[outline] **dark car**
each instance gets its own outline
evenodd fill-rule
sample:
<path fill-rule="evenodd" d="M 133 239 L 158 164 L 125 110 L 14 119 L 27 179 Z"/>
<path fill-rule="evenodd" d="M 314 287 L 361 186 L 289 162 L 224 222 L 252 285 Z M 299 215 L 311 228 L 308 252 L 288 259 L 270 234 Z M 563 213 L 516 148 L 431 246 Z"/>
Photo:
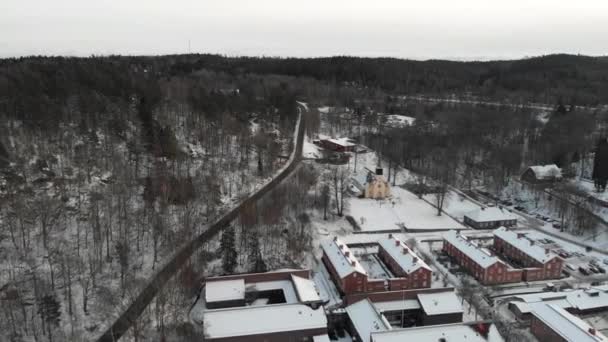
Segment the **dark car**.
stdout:
<path fill-rule="evenodd" d="M 606 273 L 606 269 L 604 267 L 597 265 L 595 267 L 600 273 L 604 274 Z"/>
<path fill-rule="evenodd" d="M 580 266 L 579 269 L 578 269 L 581 274 L 585 275 L 589 275 L 590 273 L 590 271 L 584 267 Z"/>

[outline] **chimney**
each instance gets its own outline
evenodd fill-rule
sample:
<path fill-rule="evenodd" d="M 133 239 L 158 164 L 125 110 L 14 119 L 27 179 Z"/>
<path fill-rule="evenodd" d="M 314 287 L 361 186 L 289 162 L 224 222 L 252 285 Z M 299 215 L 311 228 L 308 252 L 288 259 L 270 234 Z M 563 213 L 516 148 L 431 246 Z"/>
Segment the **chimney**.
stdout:
<path fill-rule="evenodd" d="M 344 245 L 342 244 L 339 245 L 340 250 L 343 250 L 344 249 Z"/>
<path fill-rule="evenodd" d="M 392 233 L 389 233 L 388 236 L 389 239 L 393 238 L 393 237 Z"/>
<path fill-rule="evenodd" d="M 408 254 L 409 252 L 410 251 L 406 248 L 403 248 L 402 251 L 403 254 Z"/>
<path fill-rule="evenodd" d="M 396 239 L 395 240 L 395 246 L 399 246 L 400 245 L 400 241 Z"/>
<path fill-rule="evenodd" d="M 590 334 L 595 336 L 596 334 L 596 329 L 592 327 L 589 327 L 588 331 Z"/>
<path fill-rule="evenodd" d="M 348 251 L 347 252 L 346 250 L 345 255 L 347 258 L 350 256 L 350 252 Z"/>
<path fill-rule="evenodd" d="M 524 237 L 524 234 L 522 233 L 517 233 L 517 238 L 519 239 Z"/>
<path fill-rule="evenodd" d="M 383 169 L 381 168 L 376 168 L 376 175 L 383 175 Z"/>
<path fill-rule="evenodd" d="M 549 248 L 545 248 L 545 253 L 548 254 L 550 253 L 550 249 Z"/>
<path fill-rule="evenodd" d="M 351 266 L 355 267 L 356 265 L 356 261 L 354 260 L 351 261 Z"/>
<path fill-rule="evenodd" d="M 338 237 L 336 236 L 334 236 L 333 241 L 337 241 L 338 239 Z"/>
<path fill-rule="evenodd" d="M 530 240 L 530 245 L 533 246 L 534 245 L 534 241 L 532 240 Z"/>
<path fill-rule="evenodd" d="M 414 264 L 417 263 L 418 259 L 417 257 L 413 257 L 413 262 Z"/>
<path fill-rule="evenodd" d="M 484 211 L 485 209 L 485 207 L 481 207 L 481 210 Z"/>

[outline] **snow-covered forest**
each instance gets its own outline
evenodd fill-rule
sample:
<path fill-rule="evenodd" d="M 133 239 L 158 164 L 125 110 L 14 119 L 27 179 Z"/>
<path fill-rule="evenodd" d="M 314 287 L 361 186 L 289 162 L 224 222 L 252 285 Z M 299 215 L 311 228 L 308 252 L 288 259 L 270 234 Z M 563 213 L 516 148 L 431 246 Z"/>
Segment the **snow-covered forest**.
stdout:
<path fill-rule="evenodd" d="M 196 237 L 210 222 L 273 177 L 294 150 L 294 130 L 299 112 L 306 110 L 308 140 L 316 138 L 323 122 L 323 133 L 354 138 L 378 152 L 386 160 L 389 180 L 399 166 L 430 176 L 438 183 L 417 185 L 469 188 L 481 186 L 495 193 L 503 191 L 525 166 L 556 162 L 575 177 L 583 172 L 576 166 L 588 159 L 598 138 L 607 134 L 608 116 L 605 109 L 580 106 L 599 104 L 605 94 L 598 91 L 606 81 L 598 81 L 586 92 L 571 92 L 581 77 L 558 76 L 577 62 L 568 58 L 558 64 L 554 57 L 520 65 L 520 69 L 507 62 L 498 69 L 533 70 L 545 68 L 556 83 L 544 91 L 514 87 L 530 78 L 515 71 L 510 80 L 498 79 L 496 62 L 450 64 L 370 59 L 275 60 L 188 55 L 160 57 L 46 58 L 4 59 L 0 64 L 0 341 L 76 341 L 96 339 L 136 296 L 150 278 L 183 243 Z M 313 265 L 314 232 L 309 229 L 311 220 L 342 215 L 346 176 L 340 167 L 318 167 L 304 162 L 290 178 L 253 206 L 242 209 L 237 220 L 214 239 L 207 241 L 163 288 L 124 338 L 131 340 L 161 339 L 168 335 L 183 340 L 200 338 L 185 318 L 202 276 Z M 468 98 L 472 90 L 480 97 L 511 99 L 505 106 L 405 99 L 405 93 Z M 394 126 L 387 120 L 388 114 L 409 116 L 411 125 Z M 548 105 L 551 110 L 539 110 L 523 105 L 531 100 Z M 462 72 L 463 82 L 449 82 Z M 580 75 L 591 73 L 597 66 L 593 64 Z M 526 100 L 514 105 L 517 96 Z M 484 74 L 484 81 L 471 81 Z"/>

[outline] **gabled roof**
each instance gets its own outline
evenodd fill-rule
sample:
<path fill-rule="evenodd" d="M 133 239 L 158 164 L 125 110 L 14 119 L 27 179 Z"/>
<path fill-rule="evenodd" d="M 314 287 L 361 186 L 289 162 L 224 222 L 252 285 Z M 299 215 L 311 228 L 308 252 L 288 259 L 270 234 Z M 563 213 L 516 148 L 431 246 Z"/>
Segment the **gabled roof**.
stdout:
<path fill-rule="evenodd" d="M 484 208 L 481 208 L 477 210 L 467 213 L 465 216 L 477 222 L 490 222 L 512 220 L 516 220 L 517 216 L 505 209 L 496 207 L 488 207 Z"/>
<path fill-rule="evenodd" d="M 568 342 L 589 342 L 608 341 L 608 338 L 595 329 L 595 334 L 590 333 L 591 326 L 579 318 L 569 313 L 561 307 L 554 305 L 542 303 L 534 303 L 536 304 L 531 304 L 532 314 Z"/>
<path fill-rule="evenodd" d="M 559 258 L 558 255 L 536 244 L 528 239 L 523 237 L 516 232 L 509 230 L 504 227 L 500 227 L 493 232 L 494 235 L 500 238 L 535 260 L 543 264 L 550 260 L 555 258 Z"/>
<path fill-rule="evenodd" d="M 353 143 L 352 143 L 349 138 L 335 138 L 330 139 L 326 139 L 329 141 L 335 144 L 346 147 L 351 147 L 357 145 Z"/>
<path fill-rule="evenodd" d="M 326 240 L 321 243 L 322 248 L 331 263 L 340 277 L 343 278 L 355 272 L 366 275 L 367 273 L 363 266 L 359 262 L 350 250 L 346 244 L 336 237 L 334 239 Z"/>
<path fill-rule="evenodd" d="M 304 303 L 309 303 L 320 302 L 321 300 L 314 283 L 312 280 L 303 278 L 292 274 L 291 278 L 299 300 L 299 302 Z"/>
<path fill-rule="evenodd" d="M 409 274 L 421 268 L 427 269 L 431 271 L 431 269 L 422 258 L 421 258 L 411 249 L 404 243 L 395 237 L 384 238 L 379 240 L 378 243 L 390 256 L 407 274 Z"/>
<path fill-rule="evenodd" d="M 370 337 L 372 333 L 390 330 L 392 328 L 384 316 L 378 312 L 368 298 L 351 305 L 350 305 L 345 309 L 359 337 L 364 341 L 369 341 Z"/>
<path fill-rule="evenodd" d="M 451 230 L 443 235 L 445 241 L 447 241 L 453 245 L 464 254 L 466 255 L 476 263 L 482 267 L 486 268 L 498 262 L 503 263 L 495 256 L 489 255 L 476 245 L 471 242 L 454 230 Z"/>
<path fill-rule="evenodd" d="M 545 165 L 532 166 L 528 168 L 533 171 L 537 179 L 542 180 L 546 180 L 556 178 L 562 178 L 562 171 L 557 165 L 553 164 Z"/>

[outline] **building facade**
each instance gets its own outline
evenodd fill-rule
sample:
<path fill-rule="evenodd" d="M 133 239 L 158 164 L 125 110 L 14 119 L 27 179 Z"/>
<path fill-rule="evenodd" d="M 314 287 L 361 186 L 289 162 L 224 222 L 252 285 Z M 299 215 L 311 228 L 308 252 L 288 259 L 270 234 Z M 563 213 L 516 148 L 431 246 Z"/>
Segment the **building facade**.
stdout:
<path fill-rule="evenodd" d="M 454 260 L 472 276 L 484 285 L 501 284 L 521 281 L 523 271 L 512 268 L 499 259 L 470 241 L 455 231 L 450 231 L 444 235 L 443 247 L 443 251 Z"/>
<path fill-rule="evenodd" d="M 508 230 L 505 226 L 494 231 L 494 238 L 493 247 L 496 252 L 507 257 L 518 264 L 523 270 L 522 280 L 529 281 L 560 278 L 562 273 L 563 259 L 547 248 L 543 248 L 537 245 L 534 240 L 527 239 L 524 234 Z"/>

